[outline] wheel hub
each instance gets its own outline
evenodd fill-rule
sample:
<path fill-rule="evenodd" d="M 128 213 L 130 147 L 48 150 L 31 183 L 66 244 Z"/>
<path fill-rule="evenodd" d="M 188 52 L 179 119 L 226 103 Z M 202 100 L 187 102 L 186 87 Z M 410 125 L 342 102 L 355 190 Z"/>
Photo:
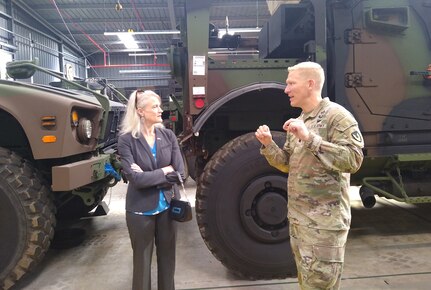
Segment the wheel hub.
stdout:
<path fill-rule="evenodd" d="M 241 219 L 245 229 L 252 237 L 263 242 L 270 243 L 280 242 L 289 238 L 287 215 L 287 204 L 286 181 L 285 177 L 276 175 L 260 177 L 254 180 L 244 190 L 240 205 Z"/>
<path fill-rule="evenodd" d="M 275 192 L 268 192 L 254 202 L 256 209 L 255 213 L 258 216 L 254 217 L 261 220 L 264 224 L 269 225 L 277 225 L 284 222 L 287 216 L 286 199 L 282 196 Z"/>

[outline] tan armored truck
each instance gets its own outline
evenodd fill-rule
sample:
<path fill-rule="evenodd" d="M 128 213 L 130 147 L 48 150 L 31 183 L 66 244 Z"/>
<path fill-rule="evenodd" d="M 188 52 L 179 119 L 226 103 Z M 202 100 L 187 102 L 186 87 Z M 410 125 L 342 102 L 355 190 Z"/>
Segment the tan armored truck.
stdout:
<path fill-rule="evenodd" d="M 0 289 L 8 289 L 22 276 L 42 260 L 53 239 L 57 218 L 80 218 L 101 205 L 100 213 L 106 211 L 101 202 L 109 187 L 113 186 L 120 179 L 115 154 L 119 123 L 125 109 L 124 105 L 92 90 L 83 84 L 78 84 L 33 63 L 24 61 L 9 63 L 7 67 L 8 75 L 14 79 L 30 78 L 35 72 L 53 75 L 61 81 L 52 86 L 37 85 L 18 81 L 0 80 L 0 235 L 1 239 L 0 258 Z"/>

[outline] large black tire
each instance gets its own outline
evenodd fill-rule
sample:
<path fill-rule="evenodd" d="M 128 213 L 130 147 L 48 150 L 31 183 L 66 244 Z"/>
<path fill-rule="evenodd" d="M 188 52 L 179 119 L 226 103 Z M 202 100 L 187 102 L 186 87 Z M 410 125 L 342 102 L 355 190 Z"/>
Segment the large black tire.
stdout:
<path fill-rule="evenodd" d="M 272 279 L 296 276 L 296 267 L 290 245 L 287 215 L 287 176 L 269 165 L 259 151 L 260 145 L 253 133 L 248 133 L 229 142 L 220 149 L 211 159 L 206 166 L 198 182 L 196 201 L 196 207 L 197 221 L 202 237 L 213 255 L 235 274 L 248 279 Z M 285 143 L 285 134 L 278 132 L 273 132 L 273 138 L 280 147 Z"/>
<path fill-rule="evenodd" d="M 49 197 L 49 191 L 42 181 L 41 177 L 28 161 L 25 160 L 16 154 L 4 148 L 0 148 L 0 235 L 1 239 L 0 258 L 0 289 L 8 289 L 14 285 L 23 275 L 33 269 L 43 258 L 49 247 L 54 234 L 55 218 L 55 209 Z"/>

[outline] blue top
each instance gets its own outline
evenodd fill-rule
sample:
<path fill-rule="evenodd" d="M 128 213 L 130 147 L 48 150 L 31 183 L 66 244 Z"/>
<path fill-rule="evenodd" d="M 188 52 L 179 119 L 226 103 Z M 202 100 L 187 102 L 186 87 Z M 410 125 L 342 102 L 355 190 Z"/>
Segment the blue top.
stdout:
<path fill-rule="evenodd" d="M 158 214 L 164 211 L 169 208 L 169 204 L 167 202 L 162 190 L 160 190 L 159 193 L 159 199 L 158 206 L 154 209 L 149 211 L 143 212 L 133 212 L 134 214 L 143 215 L 149 216 Z M 151 152 L 155 160 L 157 160 L 156 157 L 156 142 L 154 142 L 154 144 L 151 148 Z"/>

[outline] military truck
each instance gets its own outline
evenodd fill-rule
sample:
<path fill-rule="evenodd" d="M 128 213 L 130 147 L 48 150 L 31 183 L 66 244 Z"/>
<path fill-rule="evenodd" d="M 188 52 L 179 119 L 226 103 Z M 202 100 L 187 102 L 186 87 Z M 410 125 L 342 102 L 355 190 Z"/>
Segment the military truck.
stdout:
<path fill-rule="evenodd" d="M 299 111 L 291 107 L 284 91 L 288 67 L 300 62 L 310 60 L 322 64 L 327 77 L 323 95 L 349 109 L 358 120 L 365 142 L 363 167 L 351 179 L 351 184 L 358 186 L 365 206 L 370 207 L 375 203 L 375 195 L 408 203 L 431 202 L 431 2 L 410 0 L 310 0 L 281 4 L 255 39 L 226 34 L 221 38 L 217 38 L 217 27 L 209 23 L 210 1 L 186 0 L 186 19 L 181 26 L 181 39 L 173 45 L 170 55 L 173 73 L 183 89 L 183 130 L 179 137 L 185 154 L 189 173 L 197 182 L 196 209 L 197 221 L 202 237 L 210 250 L 227 268 L 242 276 L 254 279 L 280 278 L 295 275 L 295 265 L 290 251 L 287 215 L 286 175 L 270 167 L 259 153 L 260 145 L 253 134 L 260 124 L 266 124 L 271 128 L 277 143 L 281 146 L 286 138 L 281 126 L 287 119 L 298 116 Z"/>
<path fill-rule="evenodd" d="M 1 239 L 0 258 L 0 289 L 8 289 L 42 260 L 52 241 L 56 227 L 57 219 L 65 219 L 78 218 L 86 215 L 94 209 L 101 214 L 108 211 L 102 201 L 108 189 L 119 181 L 119 164 L 115 157 L 119 122 L 125 110 L 125 106 L 120 102 L 114 102 L 105 96 L 90 89 L 85 83 L 72 81 L 56 73 L 38 66 L 35 62 L 21 61 L 7 64 L 8 75 L 15 79 L 30 78 L 35 72 L 49 74 L 59 79 L 53 86 L 32 84 L 18 81 L 0 80 L 0 235 Z"/>

